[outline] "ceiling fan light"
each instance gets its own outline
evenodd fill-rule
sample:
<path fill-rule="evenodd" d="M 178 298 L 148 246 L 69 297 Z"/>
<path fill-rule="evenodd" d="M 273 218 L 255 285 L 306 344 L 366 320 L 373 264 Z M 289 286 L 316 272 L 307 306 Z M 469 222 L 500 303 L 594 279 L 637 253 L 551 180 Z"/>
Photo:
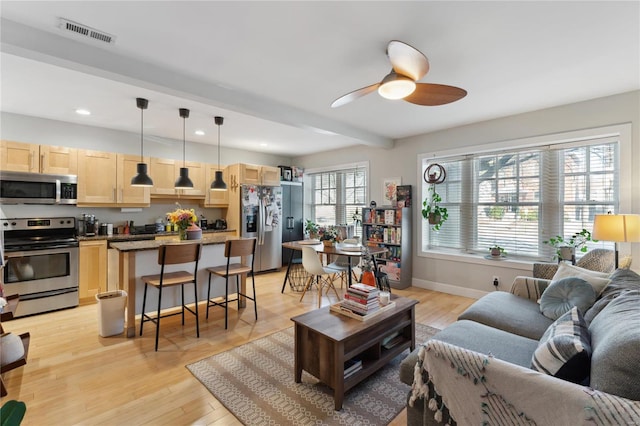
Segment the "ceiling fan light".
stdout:
<path fill-rule="evenodd" d="M 379 87 L 378 92 L 381 96 L 387 99 L 394 100 L 401 99 L 409 95 L 415 91 L 416 85 L 414 81 L 406 77 L 395 74 L 396 78 L 391 78 L 387 80 L 387 76 Z"/>
<path fill-rule="evenodd" d="M 189 174 L 188 168 L 184 167 L 183 167 L 181 168 L 180 169 L 179 177 L 176 181 L 175 184 L 175 188 L 178 189 L 192 189 L 194 186 L 193 182 L 190 179 L 188 174 Z"/>
<path fill-rule="evenodd" d="M 153 187 L 153 182 L 147 172 L 148 168 L 146 163 L 137 163 L 137 173 L 131 180 L 131 186 L 136 187 Z"/>
<path fill-rule="evenodd" d="M 215 176 L 214 180 L 209 188 L 213 191 L 223 191 L 227 190 L 227 186 L 223 179 L 223 172 L 219 170 L 215 172 Z"/>

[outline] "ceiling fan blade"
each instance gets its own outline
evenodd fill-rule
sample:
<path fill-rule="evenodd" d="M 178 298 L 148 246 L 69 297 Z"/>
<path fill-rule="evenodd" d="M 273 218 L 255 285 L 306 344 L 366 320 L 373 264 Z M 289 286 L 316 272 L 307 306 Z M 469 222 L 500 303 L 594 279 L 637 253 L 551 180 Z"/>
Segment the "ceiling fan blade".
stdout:
<path fill-rule="evenodd" d="M 331 105 L 332 108 L 336 108 L 346 104 L 374 91 L 380 86 L 380 83 L 375 83 L 375 84 L 358 89 L 340 97 L 334 101 Z"/>
<path fill-rule="evenodd" d="M 412 78 L 415 82 L 425 76 L 429 70 L 429 63 L 427 57 L 417 49 L 403 42 L 395 40 L 389 42 L 387 49 L 387 55 L 396 73 Z"/>
<path fill-rule="evenodd" d="M 418 105 L 429 106 L 434 106 L 447 104 L 461 99 L 467 95 L 467 91 L 457 87 L 445 85 L 424 83 L 416 83 L 416 90 L 411 94 L 404 98 L 404 100 Z"/>

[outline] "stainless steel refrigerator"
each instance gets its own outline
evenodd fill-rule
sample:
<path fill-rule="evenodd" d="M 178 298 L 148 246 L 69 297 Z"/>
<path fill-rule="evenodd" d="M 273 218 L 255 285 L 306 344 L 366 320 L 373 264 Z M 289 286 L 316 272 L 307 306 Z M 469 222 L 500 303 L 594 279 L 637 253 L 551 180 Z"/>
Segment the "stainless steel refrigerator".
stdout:
<path fill-rule="evenodd" d="M 258 272 L 281 268 L 282 262 L 282 191 L 281 187 L 249 185 L 242 185 L 240 194 L 241 198 L 241 237 L 246 238 L 256 237 L 257 241 L 254 269 Z"/>

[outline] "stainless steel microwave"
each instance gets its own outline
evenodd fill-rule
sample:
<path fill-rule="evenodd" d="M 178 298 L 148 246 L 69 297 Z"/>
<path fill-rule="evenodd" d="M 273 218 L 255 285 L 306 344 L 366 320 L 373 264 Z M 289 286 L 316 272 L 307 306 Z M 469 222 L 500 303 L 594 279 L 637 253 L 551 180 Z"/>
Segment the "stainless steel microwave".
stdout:
<path fill-rule="evenodd" d="M 58 175 L 4 171 L 0 171 L 0 202 L 4 204 L 46 204 L 73 205 L 77 204 L 77 176 L 73 175 Z"/>

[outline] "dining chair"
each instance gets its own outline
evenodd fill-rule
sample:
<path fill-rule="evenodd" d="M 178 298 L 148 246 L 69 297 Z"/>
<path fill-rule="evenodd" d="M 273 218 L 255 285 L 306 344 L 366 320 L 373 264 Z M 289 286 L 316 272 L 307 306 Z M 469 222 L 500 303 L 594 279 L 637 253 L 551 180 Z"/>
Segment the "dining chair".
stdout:
<path fill-rule="evenodd" d="M 167 244 L 160 246 L 158 253 L 158 263 L 160 266 L 160 274 L 144 276 L 140 279 L 145 282 L 140 330 L 140 336 L 142 336 L 144 323 L 151 321 L 156 325 L 155 350 L 158 351 L 158 345 L 160 325 L 160 319 L 165 317 L 182 314 L 182 324 L 184 326 L 185 310 L 193 314 L 196 320 L 196 334 L 199 339 L 199 330 L 197 284 L 197 277 L 198 263 L 200 259 L 202 250 L 202 243 L 179 243 L 177 244 Z M 178 312 L 174 312 L 166 314 L 161 314 L 161 308 L 163 289 L 166 287 L 172 287 L 181 285 L 181 310 Z M 148 285 L 158 289 L 158 297 L 157 314 L 153 317 L 146 313 L 146 299 Z M 184 288 L 185 284 L 193 284 L 194 288 L 194 308 L 193 310 L 185 305 Z M 193 263 L 193 272 L 185 271 L 166 272 L 165 270 L 168 265 L 188 264 Z"/>
<path fill-rule="evenodd" d="M 358 279 L 353 268 L 360 263 L 361 257 L 359 256 L 350 256 L 338 255 L 334 261 L 330 263 L 327 267 L 338 270 L 340 271 L 339 275 L 341 282 L 341 288 L 344 288 L 345 281 L 348 282 L 349 261 L 351 264 L 351 272 L 354 280 L 358 283 Z M 359 241 L 356 239 L 344 239 L 341 244 L 347 244 L 358 245 Z"/>
<path fill-rule="evenodd" d="M 222 265 L 208 268 L 209 276 L 207 300 L 207 311 L 206 318 L 208 319 L 210 307 L 217 306 L 224 308 L 225 314 L 225 329 L 228 329 L 228 305 L 230 302 L 237 301 L 239 311 L 241 297 L 252 300 L 254 304 L 255 319 L 258 319 L 256 295 L 255 283 L 254 264 L 256 241 L 255 237 L 248 239 L 241 239 L 227 240 L 225 243 L 225 256 L 227 260 L 226 265 Z M 225 278 L 225 295 L 223 301 L 216 301 L 211 298 L 211 279 L 212 275 L 216 275 Z M 240 292 L 240 276 L 251 274 L 253 291 L 253 298 Z M 229 300 L 229 278 L 235 276 L 236 280 L 236 298 Z M 247 259 L 250 255 L 251 259 L 249 263 L 241 258 L 243 258 Z M 241 257 L 240 263 L 236 262 L 234 258 Z"/>
<path fill-rule="evenodd" d="M 321 307 L 322 292 L 326 289 L 327 297 L 330 289 L 332 289 L 335 293 L 339 301 L 340 297 L 333 283 L 334 277 L 329 277 L 329 275 L 334 275 L 341 272 L 340 270 L 334 269 L 328 266 L 323 266 L 318 256 L 318 254 L 312 247 L 302 246 L 302 261 L 304 269 L 311 275 L 309 278 L 301 296 L 300 301 L 302 301 L 307 291 L 314 282 L 317 284 L 318 290 L 318 307 Z"/>

